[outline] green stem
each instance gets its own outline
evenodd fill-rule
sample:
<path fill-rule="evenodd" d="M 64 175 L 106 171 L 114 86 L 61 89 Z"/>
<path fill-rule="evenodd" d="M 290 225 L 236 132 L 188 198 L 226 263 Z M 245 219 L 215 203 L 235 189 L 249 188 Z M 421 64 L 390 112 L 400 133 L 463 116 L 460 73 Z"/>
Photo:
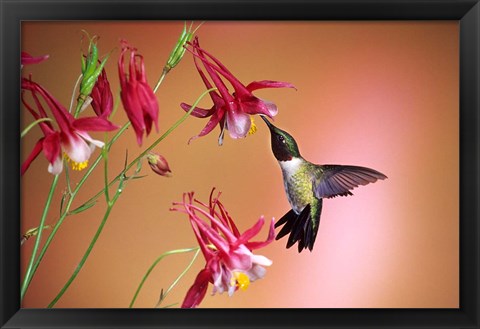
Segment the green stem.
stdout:
<path fill-rule="evenodd" d="M 103 220 L 98 229 L 83 258 L 70 278 L 60 292 L 49 305 L 48 308 L 52 308 L 68 288 L 73 281 L 75 279 L 95 244 L 98 237 L 101 232 L 111 210 L 111 208 L 119 196 L 119 191 L 117 193 L 109 204 L 109 206 Z M 159 138 L 154 142 L 144 151 L 128 165 L 126 167 L 113 181 L 116 181 L 125 176 L 125 173 L 139 160 L 165 138 L 184 121 L 185 121 L 203 97 L 208 93 L 217 89 L 215 88 L 211 88 L 203 93 L 192 106 L 188 112 L 183 116 Z M 85 179 L 93 169 L 93 165 L 84 177 Z M 107 187 L 111 184 L 108 184 L 102 191 L 109 188 Z M 70 201 L 66 209 L 69 209 Z M 96 160 L 95 166 L 99 163 Z M 119 187 L 118 191 L 123 190 Z M 71 200 L 75 197 L 72 195 Z M 112 141 L 108 146 L 112 145 Z M 79 187 L 78 185 L 76 191 Z"/>
<path fill-rule="evenodd" d="M 182 271 L 172 283 L 167 290 L 163 293 L 162 294 L 159 301 L 155 307 L 157 309 L 169 293 L 177 284 L 189 270 L 191 268 L 197 257 L 199 255 L 200 249 L 198 248 L 192 259 L 185 269 Z"/>
<path fill-rule="evenodd" d="M 105 186 L 104 190 L 105 192 L 105 196 L 107 204 L 110 202 L 109 190 L 108 185 L 108 152 L 107 148 L 103 148 L 102 150 L 102 154 L 104 159 L 104 180 Z"/>
<path fill-rule="evenodd" d="M 68 216 L 71 205 L 81 187 L 96 167 L 104 155 L 100 154 L 83 177 L 81 179 L 73 192 L 69 191 L 70 196 L 64 211 L 57 222 L 53 230 L 47 239 L 36 261 L 34 261 L 34 256 L 36 254 L 43 229 L 40 230 L 34 248 L 34 253 L 32 254 L 24 281 L 22 285 L 21 294 L 22 299 L 29 285 L 53 239 L 64 220 Z M 112 145 L 123 133 L 130 125 L 132 123 L 127 122 L 116 134 L 108 144 L 104 146 L 109 151 Z M 77 103 L 74 116 L 77 117 L 84 102 L 81 98 Z M 51 194 L 43 211 L 45 216 L 51 201 Z M 162 76 L 157 84 L 157 90 L 165 76 L 162 73 Z M 58 174 L 54 181 L 55 186 L 58 181 Z M 112 184 L 108 184 L 101 192 L 108 188 Z M 121 176 L 120 174 L 114 181 L 118 181 Z M 42 216 L 42 221 L 46 220 Z M 51 189 L 51 193 L 53 196 L 53 192 Z M 43 223 L 39 227 L 43 227 Z"/>
<path fill-rule="evenodd" d="M 146 280 L 158 263 L 164 258 L 170 255 L 184 253 L 195 251 L 198 253 L 199 247 L 194 247 L 196 248 L 180 249 L 174 250 L 166 252 L 159 256 L 153 263 L 149 268 L 143 277 L 137 289 L 129 306 L 129 308 L 132 308 L 136 300 L 138 295 L 144 284 Z"/>
<path fill-rule="evenodd" d="M 160 77 L 154 89 L 153 90 L 153 91 L 155 94 L 162 83 L 164 79 L 169 71 L 164 68 Z"/>
<path fill-rule="evenodd" d="M 211 88 L 200 95 L 200 96 L 191 107 L 189 111 L 184 114 L 176 123 L 161 136 L 155 141 L 143 152 L 127 165 L 125 169 L 112 180 L 108 185 L 108 188 L 117 181 L 131 168 L 135 165 L 135 163 L 149 152 L 165 138 L 182 123 L 185 121 L 204 96 L 208 93 L 217 89 L 215 88 Z M 101 195 L 104 193 L 104 188 L 98 192 L 93 196 L 84 203 L 90 203 L 94 201 Z M 110 144 L 109 142 L 109 148 L 114 139 Z"/>
<path fill-rule="evenodd" d="M 42 118 L 33 122 L 28 126 L 21 132 L 21 138 L 22 138 L 35 126 L 42 122 L 51 121 L 53 120 L 49 118 Z"/>
<path fill-rule="evenodd" d="M 32 275 L 35 273 L 43 257 L 50 245 L 53 239 L 64 220 L 68 216 L 71 205 L 75 197 L 89 176 L 100 162 L 102 155 L 100 154 L 91 165 L 86 173 L 79 182 L 73 192 L 71 192 L 67 204 L 63 213 L 60 217 L 51 233 L 48 237 L 33 268 Z M 117 140 L 120 136 L 129 126 L 131 122 L 127 122 L 117 133 L 112 139 L 105 147 L 109 148 L 112 143 Z"/>
<path fill-rule="evenodd" d="M 26 289 L 30 283 L 31 280 L 45 254 L 58 230 L 69 213 L 71 205 L 80 189 L 103 157 L 101 153 L 89 168 L 85 175 L 81 179 L 74 190 L 71 194 L 66 206 L 64 212 L 58 221 L 43 247 L 38 258 L 33 267 L 31 276 L 26 285 Z M 116 182 L 140 159 L 148 152 L 152 149 L 182 123 L 190 114 L 204 96 L 211 91 L 216 90 L 216 88 L 212 88 L 203 93 L 192 106 L 190 110 L 183 116 L 165 133 L 151 145 L 148 149 L 143 152 L 133 161 L 105 187 L 98 193 L 87 201 L 87 203 L 93 202 L 95 200 L 110 186 Z M 117 133 L 106 146 L 108 152 L 113 144 L 130 125 L 128 121 Z M 57 301 L 52 301 L 52 307 Z M 64 289 L 68 288 L 68 286 Z"/>
<path fill-rule="evenodd" d="M 77 118 L 80 113 L 81 110 L 84 103 L 85 103 L 85 99 L 81 97 L 77 100 L 77 103 L 76 108 L 74 113 L 74 117 Z"/>
<path fill-rule="evenodd" d="M 89 256 L 99 237 L 105 225 L 113 207 L 121 193 L 122 189 L 122 182 L 121 182 L 117 191 L 113 198 L 107 205 L 107 209 L 101 222 L 85 253 L 74 271 L 71 276 L 65 284 L 57 295 L 47 307 L 52 308 L 63 295 L 68 288 L 75 279 Z"/>
<path fill-rule="evenodd" d="M 70 178 L 69 172 L 68 163 L 66 159 L 63 159 L 63 162 L 65 173 L 66 182 L 67 186 L 68 192 L 71 196 L 72 192 Z"/>
<path fill-rule="evenodd" d="M 26 292 L 34 273 L 33 270 L 34 261 L 39 247 L 45 222 L 49 209 L 53 196 L 57 183 L 58 183 L 59 175 L 55 175 L 50 189 L 42 215 L 39 227 L 40 228 L 37 234 L 36 240 L 34 246 L 26 272 L 22 286 L 21 291 L 21 299 L 22 301 Z"/>

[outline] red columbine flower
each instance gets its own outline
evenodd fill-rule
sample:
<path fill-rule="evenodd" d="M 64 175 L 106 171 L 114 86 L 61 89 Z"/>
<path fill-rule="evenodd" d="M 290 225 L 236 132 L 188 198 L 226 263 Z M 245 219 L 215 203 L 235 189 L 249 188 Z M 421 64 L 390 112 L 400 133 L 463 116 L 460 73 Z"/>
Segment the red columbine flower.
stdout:
<path fill-rule="evenodd" d="M 188 49 L 194 56 L 194 61 L 198 71 L 205 85 L 209 90 L 214 84 L 218 91 L 209 92 L 214 104 L 210 109 L 195 108 L 191 115 L 202 118 L 210 117 L 209 121 L 202 131 L 198 135 L 191 138 L 190 141 L 194 139 L 205 135 L 211 132 L 216 125 L 220 124 L 221 131 L 219 138 L 219 144 L 222 145 L 224 131 L 226 128 L 233 139 L 246 137 L 252 126 L 252 120 L 250 115 L 260 114 L 265 115 L 271 118 L 277 114 L 278 110 L 275 104 L 261 99 L 253 95 L 252 92 L 258 89 L 267 88 L 295 88 L 291 83 L 265 80 L 252 82 L 246 86 L 241 83 L 221 62 L 200 47 L 197 36 L 191 46 L 192 49 Z M 197 58 L 201 61 L 211 79 L 213 84 L 209 81 L 199 65 Z M 233 88 L 234 92 L 230 93 L 223 80 L 227 80 Z M 186 112 L 192 107 L 182 102 L 181 106 Z"/>
<path fill-rule="evenodd" d="M 36 64 L 44 61 L 49 58 L 49 55 L 45 55 L 36 57 L 34 57 L 27 53 L 22 51 L 21 54 L 21 63 L 22 67 L 24 65 Z"/>
<path fill-rule="evenodd" d="M 171 209 L 188 214 L 192 227 L 206 261 L 206 267 L 198 273 L 194 283 L 188 291 L 181 308 L 194 308 L 202 301 L 206 293 L 209 282 L 213 284 L 213 294 L 227 291 L 230 297 L 238 288 L 245 290 L 251 282 L 264 277 L 266 271 L 263 266 L 270 266 L 273 262 L 264 256 L 252 254 L 252 250 L 262 248 L 274 240 L 274 223 L 272 219 L 267 240 L 263 242 L 253 242 L 249 240 L 258 234 L 264 223 L 263 215 L 255 225 L 241 234 L 224 207 L 218 199 L 219 195 L 213 199 L 214 188 L 210 195 L 210 200 L 208 205 L 193 199 L 193 192 L 184 195 L 182 203 L 174 203 L 174 205 L 182 206 L 182 209 Z"/>
<path fill-rule="evenodd" d="M 147 82 L 143 57 L 142 55 L 137 54 L 137 49 L 130 46 L 123 39 L 122 44 L 122 49 L 118 64 L 121 89 L 121 97 L 124 108 L 129 119 L 136 133 L 138 145 L 141 145 L 144 131 L 149 135 L 153 122 L 158 132 L 158 114 L 159 108 L 157 100 L 152 90 Z M 124 56 L 127 51 L 130 51 L 129 68 L 129 74 L 126 74 L 124 68 Z"/>
<path fill-rule="evenodd" d="M 91 105 L 96 114 L 100 117 L 107 118 L 111 113 L 113 109 L 113 96 L 111 91 L 110 86 L 105 70 L 103 69 L 101 73 L 98 77 L 96 82 L 91 92 L 90 96 L 92 99 Z"/>
<path fill-rule="evenodd" d="M 47 91 L 42 87 L 33 81 L 23 78 L 22 81 L 22 90 L 31 91 L 37 110 L 36 112 L 25 100 L 22 93 L 22 101 L 36 120 L 48 117 L 43 107 L 39 95 L 50 109 L 60 130 L 56 132 L 50 122 L 41 122 L 40 126 L 45 136 L 39 140 L 31 153 L 23 164 L 21 171 L 22 174 L 26 171 L 31 163 L 38 155 L 42 150 L 50 164 L 48 170 L 51 173 L 57 175 L 63 170 L 62 151 L 71 163 L 74 170 L 83 170 L 88 164 L 88 160 L 96 147 L 103 147 L 104 143 L 94 139 L 88 134 L 88 131 L 110 131 L 118 128 L 106 119 L 98 117 L 88 117 L 76 119 Z"/>

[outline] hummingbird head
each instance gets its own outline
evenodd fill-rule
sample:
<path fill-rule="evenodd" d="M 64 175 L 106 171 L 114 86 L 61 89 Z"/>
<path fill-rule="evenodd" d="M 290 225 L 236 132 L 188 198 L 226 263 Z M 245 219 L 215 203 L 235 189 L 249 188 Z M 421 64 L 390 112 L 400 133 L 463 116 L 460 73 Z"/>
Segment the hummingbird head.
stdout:
<path fill-rule="evenodd" d="M 295 157 L 300 157 L 299 149 L 295 140 L 290 134 L 276 127 L 271 123 L 261 114 L 261 118 L 265 121 L 270 130 L 271 136 L 271 144 L 273 153 L 275 157 L 278 161 L 288 161 Z"/>

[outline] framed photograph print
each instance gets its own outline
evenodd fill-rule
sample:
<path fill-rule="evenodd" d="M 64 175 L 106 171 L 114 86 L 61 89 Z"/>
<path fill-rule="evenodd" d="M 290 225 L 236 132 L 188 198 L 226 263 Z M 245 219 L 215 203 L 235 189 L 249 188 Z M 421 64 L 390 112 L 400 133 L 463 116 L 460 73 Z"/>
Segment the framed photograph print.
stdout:
<path fill-rule="evenodd" d="M 277 328 L 332 327 L 479 328 L 479 136 L 480 4 L 476 1 L 221 1 L 0 1 L 1 24 L 0 255 L 1 287 L 0 328 Z"/>

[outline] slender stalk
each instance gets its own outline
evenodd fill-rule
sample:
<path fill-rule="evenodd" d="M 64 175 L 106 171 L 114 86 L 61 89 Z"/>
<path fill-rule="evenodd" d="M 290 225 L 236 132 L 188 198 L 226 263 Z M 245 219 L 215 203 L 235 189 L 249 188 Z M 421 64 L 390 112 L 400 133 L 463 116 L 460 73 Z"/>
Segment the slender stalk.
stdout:
<path fill-rule="evenodd" d="M 30 259 L 21 289 L 21 299 L 22 301 L 26 292 L 32 277 L 33 277 L 33 271 L 32 273 L 35 258 L 39 247 L 45 222 L 50 206 L 57 183 L 58 183 L 59 175 L 55 175 L 50 189 L 42 215 L 40 223 L 39 228 L 32 253 Z"/>
<path fill-rule="evenodd" d="M 104 179 L 105 185 L 104 192 L 107 204 L 110 202 L 109 190 L 108 185 L 108 150 L 105 148 L 103 148 L 102 151 L 102 155 L 104 159 Z"/>
<path fill-rule="evenodd" d="M 22 138 L 35 126 L 42 122 L 51 121 L 53 120 L 49 118 L 42 118 L 33 122 L 28 126 L 21 132 L 21 138 Z"/>
<path fill-rule="evenodd" d="M 195 251 L 197 251 L 197 255 L 198 253 L 199 247 L 195 247 L 193 248 L 183 249 L 179 249 L 166 252 L 160 255 L 153 263 L 149 268 L 143 277 L 135 293 L 129 306 L 129 308 L 132 308 L 137 298 L 139 293 L 143 286 L 146 280 L 149 276 L 158 263 L 164 258 L 170 255 L 184 253 Z"/>
<path fill-rule="evenodd" d="M 68 288 L 75 279 L 82 268 L 87 259 L 96 243 L 105 225 L 113 207 L 116 202 L 122 191 L 123 186 L 123 180 L 119 185 L 116 193 L 111 201 L 107 204 L 107 208 L 103 218 L 98 228 L 87 249 L 79 263 L 69 279 L 68 280 L 57 295 L 47 307 L 52 308 L 63 295 Z"/>
<path fill-rule="evenodd" d="M 33 268 L 32 275 L 35 273 L 43 257 L 50 245 L 53 239 L 64 220 L 68 216 L 71 205 L 75 197 L 89 176 L 100 162 L 102 155 L 99 155 L 91 165 L 86 173 L 79 182 L 76 187 L 71 193 L 63 213 L 60 217 L 51 233 L 47 239 Z M 123 132 L 129 127 L 130 123 L 131 122 L 127 122 L 117 133 L 112 139 L 105 147 L 109 147 L 114 141 L 118 139 Z"/>
<path fill-rule="evenodd" d="M 63 159 L 63 162 L 65 173 L 66 182 L 67 186 L 68 192 L 71 196 L 72 192 L 70 178 L 68 164 L 66 159 Z"/>
<path fill-rule="evenodd" d="M 108 185 L 109 187 L 120 179 L 128 170 L 134 166 L 136 162 L 144 156 L 150 151 L 164 139 L 184 121 L 185 121 L 194 109 L 205 95 L 210 92 L 217 89 L 216 88 L 212 88 L 207 90 L 203 93 L 200 96 L 191 107 L 189 111 L 187 112 L 171 127 L 161 136 L 156 140 L 144 151 L 126 166 L 125 170 L 116 176 Z M 89 203 L 95 201 L 98 197 L 104 193 L 104 189 L 102 189 L 84 203 Z M 112 140 L 108 147 L 111 147 L 111 145 L 114 140 Z"/>
<path fill-rule="evenodd" d="M 47 239 L 36 261 L 34 258 L 38 249 L 41 236 L 42 229 L 40 229 L 34 248 L 34 252 L 30 260 L 24 280 L 22 284 L 21 293 L 21 299 L 22 299 L 28 288 L 32 279 L 52 241 L 58 230 L 66 217 L 68 216 L 71 205 L 81 187 L 96 167 L 104 155 L 100 154 L 83 177 L 81 179 L 72 193 L 69 187 L 69 196 L 70 196 L 64 211 L 57 222 L 53 230 Z M 112 145 L 123 133 L 130 125 L 128 121 L 117 133 L 106 146 L 108 152 Z M 44 216 L 46 217 L 53 193 L 52 188 L 48 200 L 47 198 L 47 203 L 44 209 Z M 75 116 L 76 118 L 85 100 L 78 100 L 75 112 Z M 158 84 L 157 85 L 155 91 L 156 91 L 165 77 L 163 73 Z M 56 186 L 58 179 L 58 174 L 54 180 L 54 185 Z M 80 76 L 74 89 L 76 89 L 80 80 L 81 76 Z M 121 176 L 120 174 L 114 181 L 118 181 Z M 39 228 L 43 228 L 44 217 L 42 216 L 43 223 Z M 111 184 L 108 184 L 102 191 L 108 188 Z M 72 105 L 71 103 L 69 113 L 71 110 Z"/>
<path fill-rule="evenodd" d="M 94 246 L 103 228 L 112 208 L 119 196 L 122 190 L 121 185 L 122 185 L 122 181 L 113 199 L 108 204 L 107 210 L 103 219 L 97 231 L 81 261 L 70 278 L 59 293 L 48 306 L 49 309 L 54 306 L 71 284 L 78 274 Z M 213 88 L 206 91 L 200 96 L 187 113 L 183 116 L 159 138 L 154 142 L 143 152 L 128 165 L 126 167 L 113 181 L 116 181 L 124 177 L 126 172 L 138 161 L 180 125 L 191 113 L 198 103 L 206 94 L 217 88 Z M 79 189 L 96 166 L 102 156 L 99 156 L 96 160 L 94 164 L 79 182 L 66 207 L 65 216 L 68 213 L 71 203 Z M 63 218 L 61 222 L 59 221 L 55 228 L 59 227 L 64 218 Z M 109 184 L 101 191 L 105 191 L 110 184 Z M 109 147 L 111 146 L 114 140 L 109 143 Z M 57 232 L 55 229 L 50 236 Z M 114 138 L 119 136 L 118 132 Z M 124 125 L 125 128 L 128 125 Z"/>
<path fill-rule="evenodd" d="M 164 79 L 169 71 L 164 68 L 160 77 L 158 81 L 153 90 L 153 91 L 155 94 L 162 83 Z"/>
<path fill-rule="evenodd" d="M 74 89 L 73 89 L 70 103 L 69 110 L 69 114 L 70 112 L 71 114 L 76 92 L 76 91 L 81 80 L 83 76 L 83 74 L 80 74 L 76 81 L 75 86 L 74 84 Z"/>
<path fill-rule="evenodd" d="M 176 286 L 183 276 L 187 273 L 194 263 L 200 251 L 199 247 L 198 246 L 197 250 L 192 258 L 192 259 L 185 269 L 182 271 L 172 283 L 167 290 L 163 293 L 162 294 L 155 308 L 158 308 L 163 301 L 172 289 Z"/>

